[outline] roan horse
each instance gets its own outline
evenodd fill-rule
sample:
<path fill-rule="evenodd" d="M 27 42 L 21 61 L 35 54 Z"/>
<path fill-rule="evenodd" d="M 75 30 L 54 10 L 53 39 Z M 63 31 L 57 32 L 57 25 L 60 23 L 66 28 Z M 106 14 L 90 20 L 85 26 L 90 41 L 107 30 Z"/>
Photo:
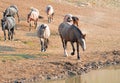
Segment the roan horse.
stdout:
<path fill-rule="evenodd" d="M 32 8 L 30 12 L 27 17 L 27 22 L 28 22 L 30 27 L 29 30 L 30 32 L 31 30 L 31 26 L 32 28 L 31 22 L 33 21 L 36 29 L 37 25 L 37 22 L 39 18 L 39 12 L 36 8 Z"/>
<path fill-rule="evenodd" d="M 40 40 L 41 48 L 41 52 L 45 52 L 48 47 L 49 40 L 48 39 L 50 35 L 50 30 L 48 25 L 46 24 L 42 24 L 38 27 L 37 31 L 37 35 Z"/>
<path fill-rule="evenodd" d="M 49 4 L 46 8 L 46 11 L 48 19 L 48 23 L 52 22 L 54 14 L 54 10 L 52 6 L 50 5 Z"/>
<path fill-rule="evenodd" d="M 17 14 L 18 20 L 19 23 L 20 21 L 19 14 L 18 13 L 18 9 L 16 5 L 12 5 L 8 7 L 5 11 L 4 13 L 3 11 L 3 17 L 6 17 L 10 16 L 15 17 L 16 13 Z"/>
<path fill-rule="evenodd" d="M 86 48 L 85 37 L 87 35 L 85 35 L 81 32 L 79 28 L 72 24 L 72 25 L 68 23 L 64 22 L 60 24 L 58 29 L 60 37 L 61 37 L 62 42 L 64 50 L 64 56 L 68 56 L 66 49 L 67 47 L 67 43 L 69 40 L 72 46 L 73 52 L 70 54 L 73 55 L 75 54 L 75 49 L 73 43 L 76 42 L 77 46 L 77 58 L 80 59 L 79 48 L 79 44 L 80 44 L 83 50 L 83 52 Z"/>
<path fill-rule="evenodd" d="M 15 26 L 15 19 L 12 17 L 3 17 L 3 19 L 1 19 L 1 22 L 2 30 L 4 33 L 4 40 L 6 40 L 6 34 L 5 30 L 8 30 L 8 39 L 11 40 L 13 39 L 14 30 Z"/>

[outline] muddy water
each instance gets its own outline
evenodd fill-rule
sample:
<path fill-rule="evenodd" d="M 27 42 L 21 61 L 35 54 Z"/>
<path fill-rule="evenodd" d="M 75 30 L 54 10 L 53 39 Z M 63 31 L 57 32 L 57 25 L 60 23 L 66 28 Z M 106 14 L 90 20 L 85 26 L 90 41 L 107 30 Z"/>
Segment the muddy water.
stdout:
<path fill-rule="evenodd" d="M 86 74 L 80 76 L 74 77 L 72 77 L 68 79 L 62 80 L 49 81 L 41 82 L 44 83 L 120 83 L 120 65 L 118 66 L 112 66 L 105 68 L 96 70 L 92 70 L 92 71 Z"/>

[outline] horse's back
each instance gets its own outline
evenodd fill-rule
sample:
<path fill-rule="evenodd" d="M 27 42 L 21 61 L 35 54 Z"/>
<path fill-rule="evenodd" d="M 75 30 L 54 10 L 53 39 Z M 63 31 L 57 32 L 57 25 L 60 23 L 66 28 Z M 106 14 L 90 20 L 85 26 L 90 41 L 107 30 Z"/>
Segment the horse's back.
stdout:
<path fill-rule="evenodd" d="M 62 38 L 64 38 L 68 37 L 69 32 L 68 32 L 71 25 L 70 23 L 64 22 L 60 24 L 58 29 L 59 33 L 60 34 Z"/>
<path fill-rule="evenodd" d="M 37 12 L 38 16 L 39 14 L 39 10 L 33 7 L 31 7 L 31 13 L 33 11 Z"/>
<path fill-rule="evenodd" d="M 49 14 L 55 13 L 54 12 L 54 10 L 52 6 L 50 5 L 49 4 L 46 8 L 46 12 Z M 48 11 L 49 11 L 49 12 L 48 13 Z"/>
<path fill-rule="evenodd" d="M 35 11 L 31 11 L 30 14 L 30 18 L 34 19 L 38 19 L 39 16 L 37 12 Z"/>
<path fill-rule="evenodd" d="M 9 27 L 13 28 L 15 25 L 15 19 L 12 17 L 7 17 L 6 20 L 7 18 Z"/>
<path fill-rule="evenodd" d="M 6 30 L 5 29 L 9 30 L 15 27 L 15 19 L 12 17 L 4 17 L 2 20 L 2 30 Z"/>
<path fill-rule="evenodd" d="M 61 23 L 58 30 L 60 35 L 64 40 L 71 41 L 77 41 L 77 38 L 81 37 L 79 36 L 83 34 L 82 33 L 75 25 L 64 22 L 62 23 Z"/>
<path fill-rule="evenodd" d="M 17 6 L 13 5 L 9 6 L 5 11 L 5 15 L 6 14 L 5 16 L 13 16 L 18 12 L 18 10 Z"/>
<path fill-rule="evenodd" d="M 16 9 L 18 12 L 18 7 L 16 5 L 12 5 L 9 7 L 12 7 Z"/>

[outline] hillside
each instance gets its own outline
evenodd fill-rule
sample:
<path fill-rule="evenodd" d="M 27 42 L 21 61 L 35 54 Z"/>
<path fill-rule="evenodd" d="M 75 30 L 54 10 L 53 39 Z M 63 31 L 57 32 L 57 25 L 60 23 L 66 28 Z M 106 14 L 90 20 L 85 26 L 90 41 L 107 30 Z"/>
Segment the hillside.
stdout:
<path fill-rule="evenodd" d="M 17 5 L 19 10 L 20 19 L 20 23 L 17 22 L 17 17 L 16 20 L 16 24 L 17 30 L 15 30 L 14 40 L 12 41 L 6 40 L 8 41 L 4 41 L 3 32 L 0 28 L 0 66 L 1 64 L 0 71 L 0 83 L 12 83 L 10 82 L 25 80 L 26 82 L 31 81 L 37 81 L 47 79 L 65 78 L 71 75 L 67 72 L 71 71 L 73 73 L 74 71 L 78 73 L 75 74 L 81 74 L 80 72 L 80 68 L 85 68 L 84 65 L 89 63 L 93 63 L 97 64 L 99 62 L 105 65 L 108 61 L 110 65 L 111 63 L 109 62 L 114 62 L 114 64 L 120 63 L 120 9 L 105 7 L 89 5 L 83 6 L 76 6 L 75 4 L 64 1 L 59 2 L 55 0 L 34 0 L 36 1 L 30 0 L 0 0 L 0 18 L 2 18 L 2 12 L 9 6 L 13 4 Z M 75 56 L 71 56 L 70 54 L 71 50 L 71 46 L 68 42 L 67 50 L 70 56 L 66 57 L 63 56 L 63 50 L 61 40 L 58 33 L 58 27 L 61 22 L 63 22 L 64 15 L 68 14 L 69 13 L 79 17 L 80 21 L 79 22 L 79 29 L 81 29 L 83 33 L 87 34 L 86 39 L 87 49 L 83 52 L 81 48 L 80 47 L 81 60 L 77 60 L 76 54 Z M 30 7 L 34 7 L 38 9 L 40 11 L 40 15 L 44 17 L 43 19 L 39 19 L 38 24 L 45 23 L 49 25 L 51 32 L 49 47 L 45 53 L 41 52 L 40 51 L 40 44 L 39 40 L 36 36 L 36 31 L 37 30 L 33 29 L 29 33 L 29 25 L 26 20 L 28 14 L 30 10 Z M 54 7 L 55 11 L 54 21 L 52 23 L 48 23 L 47 21 L 47 17 L 45 11 L 45 7 L 49 4 L 50 4 Z M 70 1 L 72 0 L 67 0 Z"/>

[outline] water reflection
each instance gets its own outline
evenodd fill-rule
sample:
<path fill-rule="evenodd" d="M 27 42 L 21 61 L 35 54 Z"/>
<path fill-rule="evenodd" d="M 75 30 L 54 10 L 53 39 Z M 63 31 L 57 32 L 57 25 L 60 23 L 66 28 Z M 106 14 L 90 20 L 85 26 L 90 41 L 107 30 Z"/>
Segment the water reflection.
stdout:
<path fill-rule="evenodd" d="M 94 70 L 86 74 L 80 76 L 74 77 L 68 78 L 70 79 L 63 80 L 49 81 L 45 81 L 41 83 L 120 83 L 120 65 L 118 66 L 113 66 L 102 69 L 96 70 Z"/>

